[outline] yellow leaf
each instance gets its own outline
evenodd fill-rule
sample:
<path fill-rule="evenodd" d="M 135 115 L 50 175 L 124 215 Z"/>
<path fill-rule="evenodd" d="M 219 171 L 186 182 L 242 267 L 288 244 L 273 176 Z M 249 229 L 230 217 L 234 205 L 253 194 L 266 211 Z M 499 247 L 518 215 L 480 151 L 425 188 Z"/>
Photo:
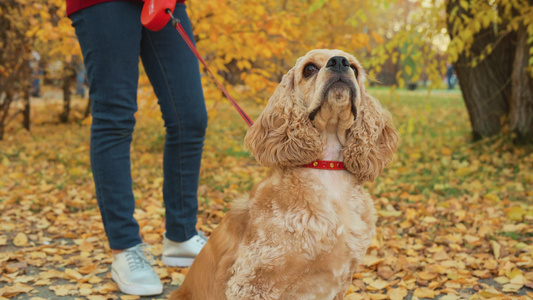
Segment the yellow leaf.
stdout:
<path fill-rule="evenodd" d="M 507 271 L 506 276 L 510 279 L 512 279 L 516 277 L 517 276 L 522 276 L 522 273 L 520 269 L 516 268 L 512 269 L 511 271 Z"/>
<path fill-rule="evenodd" d="M 418 275 L 419 278 L 425 280 L 431 280 L 435 279 L 438 275 L 439 274 L 434 273 L 420 272 Z"/>
<path fill-rule="evenodd" d="M 507 213 L 508 218 L 514 221 L 521 221 L 526 213 L 526 212 L 523 207 L 517 206 L 515 206 L 511 208 Z"/>
<path fill-rule="evenodd" d="M 492 298 L 496 297 L 503 296 L 503 294 L 497 290 L 491 287 L 489 288 L 488 288 L 479 292 L 479 295 L 488 298 Z"/>
<path fill-rule="evenodd" d="M 464 238 L 465 241 L 470 244 L 474 244 L 478 242 L 479 242 L 480 238 L 476 236 L 469 235 L 465 235 Z"/>
<path fill-rule="evenodd" d="M 458 295 L 456 295 L 452 293 L 448 294 L 438 299 L 443 300 L 458 300 L 463 299 Z"/>
<path fill-rule="evenodd" d="M 507 277 L 503 276 L 499 276 L 499 277 L 494 278 L 495 281 L 502 285 L 508 283 L 509 283 L 509 279 Z"/>
<path fill-rule="evenodd" d="M 413 71 L 412 68 L 408 65 L 406 65 L 405 68 L 405 72 L 408 76 L 412 76 L 411 75 Z"/>
<path fill-rule="evenodd" d="M 514 292 L 512 293 L 519 292 L 517 291 L 523 287 L 523 285 L 521 284 L 514 284 L 511 283 L 504 285 L 502 289 L 503 292 Z"/>
<path fill-rule="evenodd" d="M 10 298 L 22 293 L 27 293 L 33 290 L 31 286 L 20 283 L 15 283 L 14 285 L 10 286 L 6 286 L 1 289 L 0 290 L 0 298 L 1 296 L 5 297 Z"/>
<path fill-rule="evenodd" d="M 171 275 L 172 280 L 171 285 L 178 285 L 178 286 L 182 284 L 185 278 L 185 275 L 181 273 L 175 272 L 174 271 Z"/>
<path fill-rule="evenodd" d="M 527 281 L 521 273 L 510 280 L 511 285 L 512 284 L 523 285 L 527 283 Z"/>
<path fill-rule="evenodd" d="M 457 169 L 455 173 L 458 177 L 459 176 L 463 177 L 472 173 L 472 170 L 468 167 L 461 167 Z"/>
<path fill-rule="evenodd" d="M 97 269 L 97 264 L 90 264 L 92 265 L 87 265 L 78 269 L 78 272 L 81 274 L 86 274 L 84 275 L 90 274 L 96 271 Z"/>
<path fill-rule="evenodd" d="M 434 223 L 439 222 L 437 221 L 439 220 L 434 217 L 430 216 L 426 216 L 422 221 L 422 222 L 427 223 Z"/>
<path fill-rule="evenodd" d="M 24 233 L 20 232 L 16 235 L 16 236 L 14 240 L 13 239 L 13 244 L 18 247 L 21 247 L 28 246 L 28 238 Z"/>
<path fill-rule="evenodd" d="M 420 298 L 429 298 L 433 299 L 436 295 L 436 292 L 428 288 L 422 287 L 424 288 L 418 288 L 415 290 L 413 295 Z"/>
<path fill-rule="evenodd" d="M 67 269 L 63 272 L 65 272 L 69 278 L 69 279 L 73 279 L 78 280 L 82 278 L 83 276 L 78 272 L 72 269 Z"/>
<path fill-rule="evenodd" d="M 402 300 L 406 297 L 408 293 L 407 289 L 403 287 L 398 287 L 400 288 L 394 288 L 389 290 L 387 294 L 390 300 Z"/>
<path fill-rule="evenodd" d="M 380 290 L 387 287 L 389 285 L 388 282 L 381 279 L 378 279 L 369 284 L 369 286 L 370 286 L 376 289 L 376 290 Z"/>
<path fill-rule="evenodd" d="M 370 255 L 366 255 L 363 260 L 363 265 L 367 266 L 368 267 L 379 264 L 380 263 L 384 261 L 384 259 L 383 258 L 379 258 L 375 256 Z"/>
<path fill-rule="evenodd" d="M 482 197 L 489 200 L 490 200 L 494 202 L 500 202 L 500 201 L 499 197 L 493 194 L 486 194 Z"/>

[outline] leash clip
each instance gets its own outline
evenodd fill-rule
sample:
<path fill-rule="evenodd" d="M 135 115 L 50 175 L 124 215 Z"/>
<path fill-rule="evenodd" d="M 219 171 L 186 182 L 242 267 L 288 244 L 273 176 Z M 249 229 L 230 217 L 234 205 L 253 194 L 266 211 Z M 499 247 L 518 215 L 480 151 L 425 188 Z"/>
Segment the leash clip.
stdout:
<path fill-rule="evenodd" d="M 177 24 L 181 23 L 179 19 L 173 16 L 172 11 L 168 8 L 164 11 L 169 14 L 172 22 L 173 27 L 176 27 Z"/>

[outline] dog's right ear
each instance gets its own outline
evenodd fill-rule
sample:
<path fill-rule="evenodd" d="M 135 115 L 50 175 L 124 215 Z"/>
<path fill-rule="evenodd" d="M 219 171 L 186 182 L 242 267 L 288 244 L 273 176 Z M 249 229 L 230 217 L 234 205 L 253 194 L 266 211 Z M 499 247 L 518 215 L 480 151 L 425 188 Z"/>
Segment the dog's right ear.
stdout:
<path fill-rule="evenodd" d="M 294 67 L 285 75 L 268 102 L 267 105 L 254 124 L 248 130 L 245 140 L 245 144 L 251 151 L 254 157 L 263 165 L 268 167 L 277 166 L 285 166 L 285 167 L 302 165 L 313 161 L 319 158 L 322 153 L 324 147 L 317 129 L 312 125 L 302 101 L 297 101 L 294 90 Z"/>

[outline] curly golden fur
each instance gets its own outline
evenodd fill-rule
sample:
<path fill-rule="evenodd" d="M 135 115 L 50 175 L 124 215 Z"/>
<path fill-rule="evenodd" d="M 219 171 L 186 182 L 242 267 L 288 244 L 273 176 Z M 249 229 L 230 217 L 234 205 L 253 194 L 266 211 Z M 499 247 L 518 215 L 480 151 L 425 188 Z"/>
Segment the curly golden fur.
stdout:
<path fill-rule="evenodd" d="M 169 297 L 174 300 L 271 299 L 342 299 L 357 266 L 362 260 L 375 232 L 375 211 L 371 197 L 362 187 L 363 182 L 374 180 L 390 161 L 397 147 L 399 136 L 392 123 L 392 117 L 364 88 L 364 70 L 353 56 L 339 50 L 314 50 L 297 60 L 296 64 L 284 77 L 256 122 L 248 131 L 245 142 L 257 160 L 263 165 L 271 168 L 269 175 L 251 191 L 249 196 L 236 201 L 192 265 L 181 287 Z M 318 159 L 344 161 L 348 171 L 321 170 L 299 167 Z"/>

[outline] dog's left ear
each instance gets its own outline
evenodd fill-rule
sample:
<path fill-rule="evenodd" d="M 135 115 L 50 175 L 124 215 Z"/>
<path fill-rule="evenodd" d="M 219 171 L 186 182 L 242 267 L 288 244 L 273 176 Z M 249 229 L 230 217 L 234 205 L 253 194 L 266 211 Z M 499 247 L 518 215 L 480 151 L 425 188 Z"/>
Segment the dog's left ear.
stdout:
<path fill-rule="evenodd" d="M 263 165 L 268 167 L 277 166 L 291 167 L 309 163 L 320 157 L 324 147 L 317 129 L 311 123 L 309 119 L 303 102 L 297 99 L 294 90 L 294 67 L 284 77 L 269 100 L 267 105 L 256 121 L 248 130 L 245 140 L 245 144 L 251 151 L 254 157 Z"/>
<path fill-rule="evenodd" d="M 364 82 L 360 79 L 358 83 L 360 88 L 360 95 L 356 101 L 357 116 L 353 126 L 348 130 L 347 141 L 344 150 L 345 167 L 358 178 L 360 182 L 373 181 L 391 161 L 399 142 L 399 134 L 393 125 L 391 113 L 384 109 L 378 101 L 368 94 L 364 86 Z"/>

